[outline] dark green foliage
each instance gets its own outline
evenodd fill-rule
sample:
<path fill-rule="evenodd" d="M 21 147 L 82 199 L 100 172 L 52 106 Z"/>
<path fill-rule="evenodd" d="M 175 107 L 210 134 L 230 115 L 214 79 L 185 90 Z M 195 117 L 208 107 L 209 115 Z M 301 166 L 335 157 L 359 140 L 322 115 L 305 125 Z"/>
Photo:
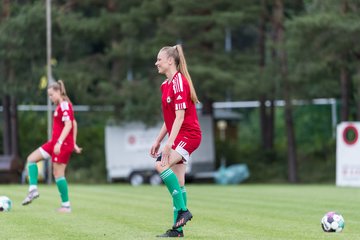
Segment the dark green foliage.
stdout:
<path fill-rule="evenodd" d="M 238 127 L 238 136 L 241 141 L 228 140 L 224 142 L 218 141 L 216 145 L 217 147 L 217 159 L 221 159 L 222 153 L 226 160 L 226 164 L 229 165 L 236 163 L 244 163 L 248 164 L 251 174 L 249 182 L 287 182 L 286 139 L 284 125 L 282 121 L 284 112 L 282 108 L 278 108 L 276 118 L 276 138 L 274 150 L 265 150 L 261 147 L 260 143 L 258 123 L 258 111 L 250 110 L 242 110 L 244 118 Z M 297 137 L 299 176 L 299 181 L 304 183 L 315 182 L 335 182 L 335 152 L 336 146 L 331 123 L 331 109 L 329 105 L 304 105 L 294 108 L 294 113 L 296 121 L 295 131 Z"/>
<path fill-rule="evenodd" d="M 19 112 L 18 117 L 19 133 L 19 145 L 21 160 L 22 158 L 25 164 L 26 159 L 29 154 L 40 146 L 47 141 L 47 112 L 37 112 L 27 111 L 25 112 Z"/>
<path fill-rule="evenodd" d="M 12 9 L 14 13 L 6 21 L 2 21 L 0 25 L 0 73 L 0 79 L 1 85 L 0 94 L 3 95 L 5 93 L 19 96 L 20 102 L 32 102 L 33 99 L 40 100 L 40 94 L 37 90 L 41 74 L 44 70 L 46 59 L 46 39 L 44 6 L 39 2 L 33 4 L 25 4 L 21 7 L 14 4 Z M 28 93 L 32 93 L 32 96 L 28 96 Z M 46 100 L 45 95 L 41 99 Z"/>
<path fill-rule="evenodd" d="M 69 180 L 77 182 L 97 183 L 106 181 L 106 168 L 104 158 L 105 160 L 104 131 L 104 122 L 99 124 L 93 124 L 86 126 L 79 125 L 80 130 L 77 142 L 78 142 L 79 146 L 84 148 L 82 154 L 77 154 L 73 153 L 69 166 L 67 175 Z"/>
<path fill-rule="evenodd" d="M 69 170 L 75 180 L 94 181 L 103 178 L 105 170 L 103 139 L 104 126 L 109 119 L 117 122 L 132 121 L 143 121 L 151 125 L 160 119 L 160 94 L 159 87 L 164 78 L 158 75 L 154 65 L 159 48 L 182 42 L 190 72 L 200 100 L 204 104 L 214 101 L 239 100 L 258 100 L 263 94 L 272 99 L 283 99 L 283 84 L 275 51 L 272 13 L 274 1 L 264 0 L 243 0 L 239 1 L 221 0 L 208 1 L 178 0 L 169 1 L 163 0 L 90 0 L 76 1 L 52 0 L 52 54 L 56 62 L 53 66 L 54 79 L 64 79 L 68 94 L 75 105 L 96 105 L 113 106 L 116 110 L 112 113 L 91 112 L 91 116 L 77 115 L 79 119 L 79 144 L 84 147 L 84 154 L 76 156 Z M 293 99 L 330 98 L 341 99 L 340 71 L 345 68 L 349 74 L 350 120 L 356 120 L 360 116 L 358 104 L 360 97 L 360 44 L 360 0 L 339 1 L 335 0 L 320 1 L 316 0 L 284 0 L 286 50 L 288 54 L 288 79 Z M 46 75 L 46 46 L 45 1 L 31 0 L 25 1 L 9 1 L 9 12 L 4 4 L 0 5 L 0 98 L 5 92 L 16 96 L 19 104 L 46 104 L 46 91 L 39 88 L 40 79 Z M 260 123 L 257 111 L 248 112 L 244 121 L 240 123 L 239 138 L 224 146 L 217 142 L 218 160 L 223 147 L 229 163 L 247 162 L 252 169 L 258 169 L 253 181 L 279 181 L 286 178 L 286 144 L 282 108 L 277 108 L 276 113 L 275 148 L 265 153 L 260 148 Z M 329 123 L 330 115 L 327 109 L 308 106 L 295 109 L 294 116 L 299 157 L 299 177 L 301 181 L 324 180 L 334 176 L 329 173 L 323 177 L 316 175 L 315 166 L 323 166 L 331 170 L 334 166 L 334 144 Z M 19 116 L 21 153 L 23 158 L 46 138 L 46 113 L 21 112 Z M 265 65 L 260 69 L 259 38 L 259 26 L 261 15 L 265 21 Z M 227 33 L 232 45 L 231 50 L 226 51 L 225 44 Z"/>

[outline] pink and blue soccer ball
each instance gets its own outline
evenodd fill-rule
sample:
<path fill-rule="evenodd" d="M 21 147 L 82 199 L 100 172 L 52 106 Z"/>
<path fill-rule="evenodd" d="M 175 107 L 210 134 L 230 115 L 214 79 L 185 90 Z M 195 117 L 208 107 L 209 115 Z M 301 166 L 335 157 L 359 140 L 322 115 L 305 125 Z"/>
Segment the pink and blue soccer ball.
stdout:
<path fill-rule="evenodd" d="M 11 210 L 12 205 L 12 201 L 6 196 L 0 196 L 0 212 L 7 212 Z"/>
<path fill-rule="evenodd" d="M 334 212 L 329 212 L 325 214 L 321 220 L 321 225 L 324 232 L 340 232 L 344 229 L 345 223 L 344 219 L 341 214 Z"/>

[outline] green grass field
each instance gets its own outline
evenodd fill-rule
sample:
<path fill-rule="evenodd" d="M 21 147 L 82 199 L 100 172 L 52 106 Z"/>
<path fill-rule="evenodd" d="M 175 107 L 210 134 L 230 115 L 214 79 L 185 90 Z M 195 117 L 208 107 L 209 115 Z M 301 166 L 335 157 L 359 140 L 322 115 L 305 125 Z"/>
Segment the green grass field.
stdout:
<path fill-rule="evenodd" d="M 354 188 L 338 188 L 327 185 L 256 185 L 246 184 L 235 186 L 199 185 L 187 185 L 189 208 L 195 217 L 184 229 L 185 237 L 189 239 L 277 239 L 303 240 L 308 239 L 360 239 L 360 209 L 359 205 L 360 195 L 360 189 Z M 156 239 L 155 235 L 162 233 L 172 225 L 172 206 L 167 189 L 163 186 L 156 187 L 150 186 L 133 187 L 121 184 L 111 185 L 70 185 L 70 194 L 73 210 L 72 214 L 61 214 L 54 211 L 59 205 L 59 199 L 56 186 L 40 185 L 40 198 L 36 200 L 30 205 L 25 207 L 20 205 L 26 193 L 27 185 L 0 185 L 0 195 L 5 195 L 11 198 L 13 202 L 13 209 L 9 212 L 0 214 L 0 240 L 29 239 L 74 239 L 78 240 L 83 239 Z M 335 210 L 341 213 L 345 219 L 345 230 L 341 233 L 324 233 L 320 226 L 320 219 L 329 210 Z"/>

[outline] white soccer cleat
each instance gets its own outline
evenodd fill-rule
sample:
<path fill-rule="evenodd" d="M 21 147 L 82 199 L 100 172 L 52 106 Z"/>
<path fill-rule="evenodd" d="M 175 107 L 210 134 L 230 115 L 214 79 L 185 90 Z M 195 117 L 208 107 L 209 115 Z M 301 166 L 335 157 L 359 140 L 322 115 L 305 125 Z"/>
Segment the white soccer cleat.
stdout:
<path fill-rule="evenodd" d="M 71 207 L 69 206 L 70 207 L 63 206 L 59 208 L 56 210 L 60 213 L 71 213 Z"/>
<path fill-rule="evenodd" d="M 25 199 L 23 200 L 22 205 L 26 205 L 30 204 L 33 200 L 39 197 L 39 193 L 37 189 L 34 189 L 30 191 L 29 192 Z"/>

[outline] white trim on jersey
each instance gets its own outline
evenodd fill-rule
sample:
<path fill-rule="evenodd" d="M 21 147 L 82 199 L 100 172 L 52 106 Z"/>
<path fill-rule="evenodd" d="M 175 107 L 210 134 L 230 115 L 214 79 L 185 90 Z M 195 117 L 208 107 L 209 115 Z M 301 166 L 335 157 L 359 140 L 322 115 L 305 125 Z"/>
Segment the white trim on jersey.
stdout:
<path fill-rule="evenodd" d="M 174 79 L 173 81 L 173 91 L 176 95 L 177 91 L 176 84 L 175 85 L 176 81 Z"/>
<path fill-rule="evenodd" d="M 175 104 L 175 110 L 182 110 L 187 108 L 186 105 L 186 104 L 184 101 L 183 103 L 177 104 Z"/>
<path fill-rule="evenodd" d="M 64 101 L 60 103 L 60 107 L 62 111 L 70 110 L 69 109 L 69 103 L 66 101 Z"/>
<path fill-rule="evenodd" d="M 180 141 L 178 145 L 178 146 L 182 147 L 182 148 L 186 146 L 187 143 L 182 141 Z"/>
<path fill-rule="evenodd" d="M 183 81 L 180 73 L 179 73 L 174 77 L 173 82 L 173 90 L 175 94 L 179 92 L 183 92 Z"/>
<path fill-rule="evenodd" d="M 175 149 L 175 151 L 179 153 L 184 159 L 184 164 L 188 164 L 188 163 L 191 159 L 189 152 L 183 148 L 183 147 L 187 144 L 181 141 L 177 146 Z"/>
<path fill-rule="evenodd" d="M 180 73 L 178 73 L 178 79 L 179 83 L 180 91 L 183 91 L 183 81 L 182 77 Z"/>
<path fill-rule="evenodd" d="M 161 85 L 163 85 L 167 83 L 168 82 L 167 78 Z"/>
<path fill-rule="evenodd" d="M 50 158 L 50 154 L 43 149 L 42 147 L 39 147 L 40 152 L 43 158 L 43 159 L 47 159 Z"/>
<path fill-rule="evenodd" d="M 70 121 L 70 117 L 68 111 L 64 111 L 63 113 L 62 120 L 63 122 L 68 121 Z"/>
<path fill-rule="evenodd" d="M 63 122 L 68 121 L 70 121 L 70 117 L 68 116 L 63 116 L 62 119 Z"/>

